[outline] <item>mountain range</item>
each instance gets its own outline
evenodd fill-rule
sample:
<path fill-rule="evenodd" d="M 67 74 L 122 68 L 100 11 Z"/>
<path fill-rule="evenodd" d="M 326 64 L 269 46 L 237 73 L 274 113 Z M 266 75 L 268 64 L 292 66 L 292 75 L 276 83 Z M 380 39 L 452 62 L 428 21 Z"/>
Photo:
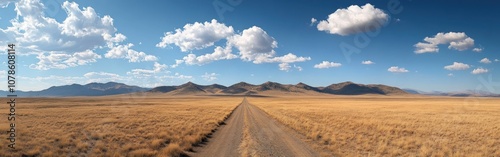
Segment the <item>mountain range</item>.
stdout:
<path fill-rule="evenodd" d="M 153 88 L 145 88 L 136 86 L 132 86 L 121 83 L 111 82 L 106 83 L 91 83 L 83 85 L 75 84 L 59 86 L 55 86 L 39 91 L 16 91 L 16 95 L 24 97 L 56 97 L 79 96 L 98 96 L 113 95 L 139 92 L 164 93 L 167 95 L 277 95 L 284 94 L 307 95 L 318 95 L 325 94 L 348 95 L 375 94 L 387 95 L 402 94 L 406 94 L 408 93 L 398 88 L 382 85 L 364 85 L 351 82 L 344 82 L 324 87 L 313 87 L 303 83 L 299 83 L 295 85 L 286 84 L 282 84 L 274 82 L 266 82 L 259 85 L 255 85 L 244 82 L 237 83 L 227 87 L 219 84 L 205 85 L 200 85 L 190 82 L 177 86 L 161 86 Z M 2 95 L 10 94 L 6 91 L 0 91 Z"/>
<path fill-rule="evenodd" d="M 111 82 L 106 83 L 90 83 L 85 85 L 75 84 L 59 86 L 53 86 L 47 89 L 39 91 L 16 91 L 15 94 L 22 97 L 55 97 L 76 96 L 97 96 L 112 95 L 129 93 L 138 92 L 142 92 L 149 91 L 151 88 L 144 88 L 136 86 L 132 86 L 121 83 Z M 6 91 L 0 91 L 1 94 L 4 95 L 11 94 Z"/>
<path fill-rule="evenodd" d="M 213 94 L 222 95 L 278 95 L 282 94 L 295 95 L 321 95 L 325 94 L 348 95 L 376 94 L 387 95 L 408 94 L 408 93 L 398 88 L 384 85 L 368 85 L 358 84 L 351 82 L 344 82 L 337 84 L 333 84 L 326 87 L 313 87 L 303 83 L 299 83 L 294 85 L 288 84 L 282 84 L 275 82 L 266 82 L 259 85 L 255 85 L 244 82 L 240 82 L 227 87 L 219 84 L 205 85 L 200 85 L 190 82 L 189 82 L 179 86 L 160 86 L 147 91 L 149 92 L 160 93 L 164 93 L 168 95 L 215 95 Z"/>
<path fill-rule="evenodd" d="M 244 82 L 240 82 L 227 87 L 219 84 L 205 85 L 200 85 L 190 82 L 176 86 L 160 86 L 153 88 L 145 88 L 136 86 L 132 86 L 121 83 L 111 82 L 106 83 L 91 83 L 83 85 L 75 84 L 59 86 L 55 86 L 39 91 L 16 91 L 16 95 L 23 97 L 56 97 L 79 96 L 99 96 L 123 94 L 139 92 L 150 93 L 156 93 L 168 95 L 284 95 L 358 95 L 368 94 L 387 95 L 396 95 L 415 94 L 428 95 L 451 96 L 492 96 L 499 97 L 500 95 L 487 92 L 482 92 L 472 91 L 447 93 L 445 92 L 426 92 L 410 89 L 402 89 L 390 86 L 378 84 L 369 84 L 367 85 L 350 82 L 343 82 L 323 87 L 313 87 L 301 82 L 297 84 L 282 84 L 275 82 L 268 82 L 258 85 L 251 84 Z M 1 95 L 11 94 L 6 91 L 0 91 Z"/>

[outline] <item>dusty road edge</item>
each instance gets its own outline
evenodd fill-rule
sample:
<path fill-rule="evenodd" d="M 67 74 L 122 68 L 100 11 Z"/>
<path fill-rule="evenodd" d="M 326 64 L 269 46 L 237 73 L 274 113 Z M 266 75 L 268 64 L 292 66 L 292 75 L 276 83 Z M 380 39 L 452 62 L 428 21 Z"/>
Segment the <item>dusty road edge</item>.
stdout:
<path fill-rule="evenodd" d="M 226 124 L 226 122 L 241 105 L 244 102 L 242 101 L 229 112 L 222 120 L 218 122 L 217 127 L 213 128 L 210 133 L 203 135 L 202 140 L 199 142 L 192 144 L 192 147 L 188 150 L 184 152 L 181 156 L 191 156 L 190 154 L 196 153 L 195 149 L 197 148 L 201 148 L 209 142 L 208 139 L 212 138 L 212 136 L 221 126 Z M 247 98 L 245 97 L 243 100 L 244 100 Z"/>

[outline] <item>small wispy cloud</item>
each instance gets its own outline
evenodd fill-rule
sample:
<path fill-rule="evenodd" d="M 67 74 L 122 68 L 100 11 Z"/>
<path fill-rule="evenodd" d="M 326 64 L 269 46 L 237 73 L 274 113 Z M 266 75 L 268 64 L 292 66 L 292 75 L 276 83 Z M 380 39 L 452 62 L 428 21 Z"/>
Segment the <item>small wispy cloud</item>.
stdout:
<path fill-rule="evenodd" d="M 220 74 L 212 73 L 204 73 L 206 74 L 202 75 L 202 78 L 207 81 L 209 82 L 219 79 L 216 77 Z"/>
<path fill-rule="evenodd" d="M 482 52 L 483 50 L 483 48 L 473 48 L 472 51 L 477 52 Z"/>
<path fill-rule="evenodd" d="M 488 58 L 484 58 L 479 61 L 480 63 L 487 64 L 492 63 Z"/>
<path fill-rule="evenodd" d="M 313 18 L 311 20 L 310 26 L 312 26 L 317 23 L 317 19 Z"/>
<path fill-rule="evenodd" d="M 401 67 L 401 68 L 397 66 L 393 66 L 389 68 L 388 71 L 394 73 L 405 73 L 410 72 L 406 69 Z"/>
<path fill-rule="evenodd" d="M 335 67 L 339 67 L 343 64 L 339 63 L 326 61 L 324 61 L 318 64 L 314 65 L 314 68 L 322 69 Z"/>
<path fill-rule="evenodd" d="M 367 61 L 363 61 L 360 63 L 367 65 L 375 64 L 375 62 L 373 62 L 370 60 L 365 60 Z"/>
<path fill-rule="evenodd" d="M 454 62 L 452 65 L 448 65 L 444 67 L 444 69 L 449 70 L 465 70 L 470 68 L 471 67 L 467 64 L 462 63 L 458 62 Z"/>
<path fill-rule="evenodd" d="M 482 68 L 478 68 L 476 69 L 475 69 L 470 73 L 475 74 L 480 74 L 487 73 L 490 71 L 487 69 Z"/>

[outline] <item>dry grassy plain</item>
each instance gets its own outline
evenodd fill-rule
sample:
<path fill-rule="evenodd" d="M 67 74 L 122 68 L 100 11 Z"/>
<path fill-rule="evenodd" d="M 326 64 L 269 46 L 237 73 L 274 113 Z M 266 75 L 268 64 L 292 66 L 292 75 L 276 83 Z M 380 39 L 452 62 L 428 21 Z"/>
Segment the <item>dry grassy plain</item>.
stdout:
<path fill-rule="evenodd" d="M 208 134 L 241 102 L 242 98 L 232 97 L 177 97 L 173 98 L 165 97 L 161 98 L 137 96 L 132 97 L 126 96 L 120 97 L 93 97 L 71 98 L 21 98 L 17 100 L 16 115 L 17 136 L 15 152 L 8 149 L 7 131 L 10 127 L 7 123 L 8 104 L 0 105 L 0 131 L 0 156 L 19 156 L 23 155 L 36 156 L 161 156 L 178 155 L 184 150 L 190 149 L 193 143 L 199 143 L 204 135 Z M 7 102 L 3 97 L 0 101 Z"/>
<path fill-rule="evenodd" d="M 317 149 L 329 150 L 333 155 L 340 156 L 500 156 L 500 99 L 486 98 L 456 98 L 434 97 L 398 97 L 376 96 L 334 96 L 330 97 L 300 97 L 248 98 L 249 102 L 259 107 L 272 116 L 307 137 Z"/>

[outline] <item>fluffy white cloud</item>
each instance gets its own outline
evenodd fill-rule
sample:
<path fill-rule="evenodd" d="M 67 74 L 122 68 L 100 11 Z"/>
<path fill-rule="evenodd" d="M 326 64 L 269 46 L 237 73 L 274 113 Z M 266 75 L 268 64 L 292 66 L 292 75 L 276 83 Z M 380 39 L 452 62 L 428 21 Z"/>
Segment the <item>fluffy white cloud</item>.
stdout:
<path fill-rule="evenodd" d="M 482 68 L 481 68 L 477 68 L 475 69 L 470 73 L 475 74 L 481 74 L 486 73 L 490 70 Z"/>
<path fill-rule="evenodd" d="M 275 54 L 274 48 L 277 48 L 277 41 L 272 37 L 267 34 L 264 30 L 256 26 L 254 26 L 245 30 L 240 34 L 235 35 L 229 38 L 228 37 L 228 42 L 233 45 L 239 50 L 240 58 L 246 61 L 252 61 L 257 64 L 265 62 L 270 58 L 274 56 Z"/>
<path fill-rule="evenodd" d="M 423 40 L 426 42 L 420 42 L 414 45 L 416 49 L 414 52 L 418 54 L 432 52 L 438 52 L 439 50 L 438 45 L 443 44 L 449 44 L 448 48 L 450 49 L 454 49 L 459 51 L 463 51 L 472 48 L 474 45 L 474 40 L 466 35 L 464 32 L 451 32 L 447 33 L 439 33 L 437 34 L 433 37 L 427 37 Z"/>
<path fill-rule="evenodd" d="M 360 63 L 367 65 L 375 64 L 375 63 L 369 60 L 365 60 L 367 61 L 363 61 Z"/>
<path fill-rule="evenodd" d="M 38 0 L 22 0 L 16 3 L 17 18 L 10 20 L 13 26 L 3 30 L 7 34 L 12 35 L 11 38 L 16 40 L 23 47 L 27 48 L 34 53 L 45 51 L 59 51 L 67 53 L 80 52 L 88 49 L 92 50 L 99 46 L 102 46 L 109 42 L 118 42 L 124 40 L 124 36 L 116 33 L 116 30 L 113 24 L 113 19 L 109 16 L 99 17 L 92 7 L 87 7 L 81 10 L 76 2 L 64 2 L 62 8 L 67 12 L 67 16 L 61 24 L 54 19 L 44 15 L 44 5 Z"/>
<path fill-rule="evenodd" d="M 388 71 L 394 73 L 403 73 L 410 72 L 404 68 L 401 67 L 400 69 L 398 66 L 393 66 L 389 68 Z"/>
<path fill-rule="evenodd" d="M 274 48 L 277 48 L 277 41 L 261 28 L 256 26 L 252 27 L 244 30 L 241 34 L 237 34 L 233 36 L 228 38 L 228 44 L 233 45 L 239 50 L 239 54 L 241 59 L 245 61 L 251 61 L 256 64 L 265 63 L 287 63 L 302 62 L 312 59 L 309 57 L 299 57 L 291 53 L 279 57 L 275 57 L 276 53 Z M 281 64 L 283 65 L 279 67 L 284 67 L 286 64 Z"/>
<path fill-rule="evenodd" d="M 170 44 L 173 44 L 181 48 L 182 51 L 186 51 L 196 49 L 203 49 L 214 45 L 214 43 L 225 38 L 227 41 L 225 47 L 220 46 L 216 46 L 213 53 L 198 55 L 191 53 L 179 60 L 173 65 L 170 67 L 174 68 L 183 63 L 190 65 L 203 65 L 214 61 L 234 59 L 239 57 L 242 61 L 250 61 L 255 64 L 268 63 L 287 63 L 302 62 L 312 59 L 309 57 L 300 57 L 291 53 L 281 56 L 276 56 L 275 48 L 277 48 L 277 41 L 261 28 L 256 26 L 243 30 L 241 33 L 235 34 L 232 27 L 217 22 L 217 20 L 213 20 L 210 22 L 189 24 L 185 25 L 183 30 L 177 28 L 176 33 L 170 32 L 166 33 L 161 42 L 157 44 L 157 47 L 165 47 Z M 234 54 L 233 53 L 233 48 L 234 48 L 240 51 Z M 281 68 L 286 64 L 281 64 Z"/>
<path fill-rule="evenodd" d="M 500 60 L 498 59 L 493 60 L 496 62 L 499 62 Z"/>
<path fill-rule="evenodd" d="M 472 51 L 477 52 L 482 52 L 483 50 L 483 48 L 473 48 Z"/>
<path fill-rule="evenodd" d="M 470 68 L 471 67 L 467 64 L 462 63 L 458 62 L 454 62 L 452 65 L 448 65 L 444 67 L 444 69 L 449 70 L 465 70 Z"/>
<path fill-rule="evenodd" d="M 339 63 L 331 62 L 327 61 L 324 61 L 318 64 L 314 65 L 314 68 L 322 69 L 326 68 L 339 67 L 343 64 Z"/>
<path fill-rule="evenodd" d="M 474 40 L 471 38 L 469 37 L 463 40 L 450 42 L 450 45 L 447 47 L 450 49 L 455 49 L 459 51 L 463 51 L 468 49 L 474 46 Z"/>
<path fill-rule="evenodd" d="M 181 61 L 176 61 L 176 63 L 175 67 L 179 65 L 177 64 L 184 63 L 185 63 L 189 65 L 201 65 L 209 63 L 213 61 L 221 60 L 225 60 L 234 59 L 238 57 L 237 55 L 233 54 L 230 46 L 225 48 L 224 48 L 217 46 L 214 51 L 214 52 L 210 54 L 200 55 L 202 56 L 197 56 L 194 54 L 188 54 L 187 56 L 183 57 L 183 60 Z"/>
<path fill-rule="evenodd" d="M 51 52 L 47 55 L 44 53 L 39 54 L 37 57 L 39 60 L 39 62 L 35 64 L 31 64 L 29 67 L 32 69 L 42 70 L 46 70 L 54 68 L 57 69 L 64 69 L 69 67 L 73 67 L 81 65 L 85 65 L 89 63 L 96 62 L 98 58 L 99 59 L 102 57 L 90 50 L 88 50 L 81 52 L 77 52 L 71 55 L 69 54 L 61 53 L 57 53 Z"/>
<path fill-rule="evenodd" d="M 229 27 L 222 23 L 218 23 L 214 18 L 211 22 L 206 22 L 202 23 L 196 22 L 193 24 L 187 24 L 181 29 L 176 29 L 175 32 L 167 32 L 162 39 L 162 41 L 155 46 L 163 48 L 170 44 L 174 44 L 180 48 L 184 52 L 196 49 L 202 49 L 214 45 L 215 42 L 233 35 L 235 33 L 231 25 Z"/>
<path fill-rule="evenodd" d="M 147 54 L 143 52 L 139 52 L 130 48 L 135 45 L 132 44 L 130 43 L 126 45 L 121 45 L 113 46 L 105 55 L 106 58 L 124 58 L 128 59 L 129 62 L 133 62 L 150 61 L 156 61 L 159 59 L 158 58 L 152 55 L 147 55 Z"/>
<path fill-rule="evenodd" d="M 44 10 L 48 8 L 42 4 L 40 0 L 21 0 L 16 2 L 16 6 L 15 10 L 17 14 L 16 18 L 10 20 L 12 26 L 4 29 L 0 29 L 0 44 L 4 46 L 6 41 L 18 43 L 20 54 L 34 54 L 39 56 L 38 59 L 45 59 L 44 54 L 47 53 L 53 54 L 52 57 L 57 57 L 60 59 L 68 58 L 84 51 L 93 51 L 111 46 L 119 43 L 125 40 L 126 36 L 117 32 L 111 17 L 107 15 L 103 16 L 99 16 L 92 7 L 83 7 L 82 10 L 76 2 L 65 2 L 60 6 L 68 15 L 59 22 L 52 18 L 45 15 Z M 48 62 L 40 60 L 40 62 L 51 63 L 55 63 L 55 65 L 37 66 L 39 67 L 34 69 L 42 69 L 46 70 L 52 68 L 60 68 L 65 67 L 57 62 Z M 76 63 L 75 65 L 85 65 Z"/>
<path fill-rule="evenodd" d="M 482 58 L 484 59 L 480 60 L 480 63 L 486 64 L 493 63 L 487 58 Z"/>
<path fill-rule="evenodd" d="M 207 81 L 210 82 L 216 80 L 217 80 L 217 76 L 220 74 L 212 73 L 204 73 L 206 74 L 202 75 L 202 78 Z"/>
<path fill-rule="evenodd" d="M 365 32 L 372 31 L 381 28 L 389 20 L 389 16 L 380 9 L 376 8 L 372 5 L 368 3 L 363 6 L 352 5 L 347 8 L 343 9 L 338 9 L 333 13 L 329 15 L 327 20 L 323 20 L 318 23 L 317 28 L 320 31 L 325 31 L 331 34 L 338 34 L 343 36 Z"/>
<path fill-rule="evenodd" d="M 447 73 L 447 76 L 452 77 L 454 76 L 453 73 L 449 73 L 448 75 Z"/>

